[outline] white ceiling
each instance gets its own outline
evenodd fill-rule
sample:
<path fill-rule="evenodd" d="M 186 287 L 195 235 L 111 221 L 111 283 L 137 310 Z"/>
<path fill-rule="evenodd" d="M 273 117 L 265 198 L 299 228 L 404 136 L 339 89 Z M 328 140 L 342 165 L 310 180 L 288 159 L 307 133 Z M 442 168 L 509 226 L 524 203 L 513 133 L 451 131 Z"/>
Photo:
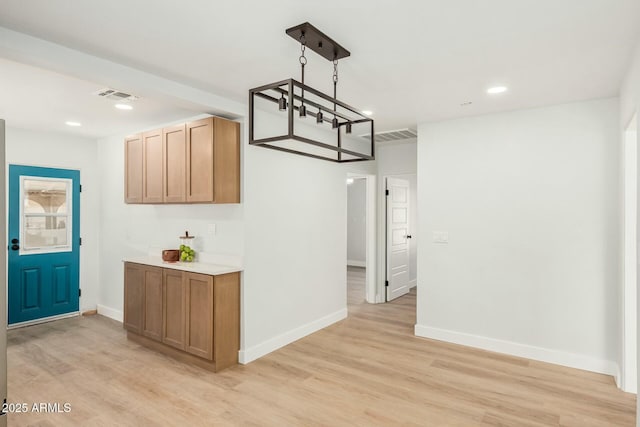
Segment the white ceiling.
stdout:
<path fill-rule="evenodd" d="M 135 109 L 130 111 L 119 110 L 114 107 L 117 102 L 99 97 L 93 94 L 105 86 L 100 84 L 86 81 L 11 61 L 0 59 L 0 118 L 4 119 L 9 126 L 20 128 L 73 134 L 80 137 L 97 138 L 113 134 L 128 133 L 189 116 L 195 115 L 200 112 L 175 107 L 171 103 L 145 98 L 130 103 Z M 70 127 L 65 124 L 68 120 L 81 123 L 82 127 Z"/>
<path fill-rule="evenodd" d="M 307 20 L 351 50 L 352 56 L 340 62 L 339 98 L 355 107 L 374 110 L 377 130 L 416 127 L 416 123 L 616 95 L 632 50 L 640 34 L 640 0 L 441 0 L 391 1 L 373 0 L 273 1 L 257 0 L 235 1 L 187 0 L 124 0 L 98 1 L 3 0 L 0 25 L 127 65 L 243 101 L 252 87 L 298 75 L 299 44 L 284 34 L 284 29 Z M 328 93 L 331 89 L 331 63 L 309 52 L 307 83 Z M 485 93 L 488 87 L 499 84 L 509 86 L 507 94 L 490 96 Z M 472 106 L 459 106 L 471 100 Z"/>

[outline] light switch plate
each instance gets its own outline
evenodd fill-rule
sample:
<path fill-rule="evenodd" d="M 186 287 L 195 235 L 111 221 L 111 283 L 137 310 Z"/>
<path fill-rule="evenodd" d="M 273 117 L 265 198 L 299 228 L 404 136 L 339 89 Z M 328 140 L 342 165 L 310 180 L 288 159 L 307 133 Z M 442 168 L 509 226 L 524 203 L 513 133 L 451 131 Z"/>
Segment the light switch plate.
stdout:
<path fill-rule="evenodd" d="M 214 223 L 209 223 L 207 227 L 207 231 L 209 235 L 215 235 L 216 233 L 216 224 Z"/>
<path fill-rule="evenodd" d="M 448 244 L 449 240 L 449 236 L 448 232 L 444 231 L 434 231 L 432 234 L 432 239 L 434 243 L 444 244 Z"/>

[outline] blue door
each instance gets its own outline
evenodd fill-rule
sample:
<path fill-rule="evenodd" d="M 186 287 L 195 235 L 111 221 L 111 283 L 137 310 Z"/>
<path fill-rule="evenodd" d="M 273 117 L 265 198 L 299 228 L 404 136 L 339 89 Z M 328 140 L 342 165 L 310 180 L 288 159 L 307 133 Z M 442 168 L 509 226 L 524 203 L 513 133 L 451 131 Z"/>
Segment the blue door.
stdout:
<path fill-rule="evenodd" d="M 8 262 L 8 321 L 10 325 L 79 311 L 79 212 L 80 172 L 75 170 L 9 165 Z"/>

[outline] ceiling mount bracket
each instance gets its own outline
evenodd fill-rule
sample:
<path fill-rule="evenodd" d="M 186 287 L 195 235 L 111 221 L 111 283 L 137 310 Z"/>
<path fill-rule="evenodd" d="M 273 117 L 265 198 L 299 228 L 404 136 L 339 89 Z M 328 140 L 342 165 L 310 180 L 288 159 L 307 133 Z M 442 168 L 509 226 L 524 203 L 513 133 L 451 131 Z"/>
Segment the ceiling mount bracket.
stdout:
<path fill-rule="evenodd" d="M 329 61 L 339 60 L 350 56 L 350 52 L 325 34 L 312 25 L 308 22 L 289 28 L 285 32 L 299 43 L 303 35 L 306 42 L 306 47 L 312 50 Z"/>

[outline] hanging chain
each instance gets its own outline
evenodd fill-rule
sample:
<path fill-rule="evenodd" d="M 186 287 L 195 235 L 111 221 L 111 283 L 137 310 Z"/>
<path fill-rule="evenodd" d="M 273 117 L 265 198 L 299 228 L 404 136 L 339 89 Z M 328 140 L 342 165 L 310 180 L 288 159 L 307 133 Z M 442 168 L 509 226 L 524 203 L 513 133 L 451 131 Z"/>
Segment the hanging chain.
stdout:
<path fill-rule="evenodd" d="M 299 58 L 300 63 L 303 65 L 304 65 L 308 62 L 307 61 L 305 54 L 306 44 L 306 40 L 304 35 L 301 35 L 300 39 L 301 47 L 301 54 Z"/>
<path fill-rule="evenodd" d="M 334 67 L 333 74 L 333 82 L 334 92 L 333 94 L 334 100 L 337 99 L 337 93 L 338 73 L 338 60 L 334 60 L 333 63 Z M 334 103 L 334 111 L 336 110 L 337 106 L 335 102 Z M 334 113 L 334 117 L 335 119 L 335 115 Z"/>
<path fill-rule="evenodd" d="M 307 63 L 307 59 L 305 55 L 306 45 L 306 40 L 304 34 L 302 34 L 300 38 L 301 48 L 301 54 L 299 58 L 299 63 L 300 61 L 301 67 L 302 82 L 304 85 L 304 70 L 305 66 Z"/>

